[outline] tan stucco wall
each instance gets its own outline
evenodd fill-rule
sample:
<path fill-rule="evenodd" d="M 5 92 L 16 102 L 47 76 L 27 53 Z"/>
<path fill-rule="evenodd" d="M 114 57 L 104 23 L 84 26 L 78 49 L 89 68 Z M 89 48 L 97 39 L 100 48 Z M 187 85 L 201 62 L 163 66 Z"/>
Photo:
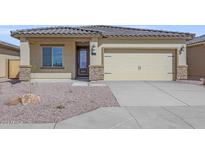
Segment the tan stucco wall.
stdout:
<path fill-rule="evenodd" d="M 196 45 L 198 46 L 187 47 L 187 57 L 188 67 L 189 65 L 188 70 L 188 72 L 189 78 L 194 79 L 199 79 L 201 77 L 205 77 L 205 45 Z"/>
<path fill-rule="evenodd" d="M 46 72 L 47 73 L 52 73 L 57 76 L 59 72 L 60 73 L 67 73 L 66 77 L 69 76 L 69 78 L 75 78 L 76 71 L 75 66 L 76 68 L 76 42 L 90 42 L 90 46 L 94 45 L 93 44 L 97 46 L 96 51 L 97 49 L 97 53 L 96 55 L 92 55 L 90 51 L 90 64 L 93 65 L 103 65 L 103 51 L 106 49 L 112 48 L 137 49 L 165 49 L 178 50 L 183 46 L 185 46 L 185 40 L 144 40 L 128 38 L 125 39 L 117 38 L 108 39 L 108 38 L 73 38 L 61 38 L 57 37 L 59 38 L 29 38 L 25 39 L 29 42 L 30 48 L 30 65 L 32 65 L 32 73 L 45 73 L 43 76 L 47 77 L 46 76 Z M 64 46 L 63 57 L 63 61 L 64 69 L 41 69 L 42 57 L 42 50 L 41 45 L 45 45 L 44 44 L 48 45 L 63 44 Z M 175 54 L 177 55 L 176 60 L 177 58 L 176 65 L 185 65 L 187 64 L 186 59 L 186 47 L 184 51 L 181 55 Z"/>
<path fill-rule="evenodd" d="M 37 76 L 41 76 L 45 78 L 47 73 L 53 73 L 53 76 L 47 75 L 49 77 L 54 78 L 55 75 L 57 79 L 58 78 L 63 78 L 63 76 L 66 78 L 75 78 L 76 70 L 75 71 L 76 61 L 76 42 L 83 41 L 83 42 L 90 41 L 87 39 L 79 39 L 59 38 L 34 38 L 36 39 L 31 39 L 27 40 L 30 42 L 30 51 L 31 61 L 32 68 L 31 72 L 34 73 L 45 73 L 45 74 Z M 41 68 L 42 64 L 42 45 L 46 45 L 50 46 L 57 45 L 63 45 L 63 69 L 47 69 Z M 64 74 L 66 75 L 61 75 Z M 32 75 L 35 76 L 36 76 L 36 75 Z M 59 74 L 60 72 L 60 76 Z"/>
<path fill-rule="evenodd" d="M 19 59 L 19 54 L 21 54 L 17 51 L 14 51 L 10 49 L 5 49 L 7 48 L 0 47 L 0 78 L 3 77 L 8 77 L 8 59 Z"/>
<path fill-rule="evenodd" d="M 146 39 L 148 40 L 142 39 L 135 39 L 129 38 L 125 39 L 111 38 L 103 38 L 99 40 L 99 46 L 103 44 L 117 44 L 115 43 L 120 44 L 184 44 L 185 42 L 185 40 L 168 40 L 158 39 L 152 40 Z"/>
<path fill-rule="evenodd" d="M 20 61 L 20 65 L 23 66 L 30 65 L 30 46 L 28 41 L 21 41 L 20 46 L 20 54 L 21 58 Z"/>
<path fill-rule="evenodd" d="M 101 65 L 103 64 L 103 60 L 102 56 L 103 54 L 103 50 L 111 48 L 118 48 L 137 49 L 173 49 L 177 51 L 178 50 L 182 47 L 186 47 L 185 40 L 148 40 L 130 39 L 116 39 L 118 38 L 113 39 L 103 38 L 104 39 L 99 39 L 98 48 L 98 52 L 96 56 L 96 65 Z M 177 60 L 176 65 L 187 65 L 186 56 L 186 48 L 184 48 L 184 52 L 181 55 L 177 54 Z"/>

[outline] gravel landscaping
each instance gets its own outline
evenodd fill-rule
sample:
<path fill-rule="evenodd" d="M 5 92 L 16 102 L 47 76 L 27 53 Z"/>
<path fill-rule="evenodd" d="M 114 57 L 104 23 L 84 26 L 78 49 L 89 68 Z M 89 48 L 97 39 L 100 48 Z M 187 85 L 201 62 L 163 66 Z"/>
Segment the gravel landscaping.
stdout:
<path fill-rule="evenodd" d="M 100 107 L 106 107 L 119 106 L 119 105 L 108 86 L 89 86 L 77 87 L 79 86 L 74 87 L 69 83 L 32 83 L 31 85 L 32 93 L 36 95 L 40 96 L 41 102 L 36 104 L 32 104 L 24 105 L 20 104 L 12 106 L 5 105 L 6 103 L 25 94 L 29 93 L 29 83 L 22 83 L 18 82 L 14 83 L 8 82 L 2 82 L 0 85 L 0 123 L 49 123 L 58 122 L 67 118 L 81 114 L 89 111 L 94 110 Z"/>

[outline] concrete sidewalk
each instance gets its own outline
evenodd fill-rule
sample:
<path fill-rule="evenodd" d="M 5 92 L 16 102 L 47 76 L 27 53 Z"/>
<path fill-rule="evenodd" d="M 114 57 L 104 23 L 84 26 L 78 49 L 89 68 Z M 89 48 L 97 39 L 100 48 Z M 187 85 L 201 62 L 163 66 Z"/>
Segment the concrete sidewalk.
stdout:
<path fill-rule="evenodd" d="M 23 124 L 0 124 L 0 129 L 51 129 L 55 128 L 55 125 L 57 124 L 53 123 L 38 124 L 25 124 L 21 123 Z"/>
<path fill-rule="evenodd" d="M 177 107 L 114 107 L 100 108 L 94 111 L 88 112 L 65 120 L 58 123 L 44 124 L 21 124 L 7 125 L 1 124 L 0 127 L 2 129 L 140 129 L 138 128 L 145 129 L 188 129 L 201 128 L 205 128 L 205 106 L 196 106 L 192 107 L 188 106 L 179 106 Z"/>
<path fill-rule="evenodd" d="M 82 129 L 91 128 L 91 129 L 95 128 L 109 128 L 122 129 L 127 128 L 134 129 L 138 128 L 147 129 L 188 129 L 201 128 L 205 128 L 205 106 L 197 106 L 193 107 L 185 106 L 180 107 L 131 107 L 101 108 L 97 110 L 90 112 L 68 119 L 56 124 L 56 128 L 78 128 Z"/>
<path fill-rule="evenodd" d="M 129 113 L 125 108 L 117 107 L 108 107 L 104 108 L 100 108 L 94 111 L 90 112 L 71 118 L 58 123 L 57 124 L 55 128 L 70 128 L 95 129 L 100 129 L 119 128 L 140 128 L 136 121 L 135 120 Z"/>

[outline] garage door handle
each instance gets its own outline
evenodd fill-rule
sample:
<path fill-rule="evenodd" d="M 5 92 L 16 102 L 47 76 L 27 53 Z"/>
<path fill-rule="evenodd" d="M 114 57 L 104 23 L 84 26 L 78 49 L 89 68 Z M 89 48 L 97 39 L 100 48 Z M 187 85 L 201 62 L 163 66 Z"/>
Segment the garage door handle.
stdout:
<path fill-rule="evenodd" d="M 108 58 L 112 56 L 104 56 L 104 57 Z"/>
<path fill-rule="evenodd" d="M 111 74 L 113 73 L 106 72 L 103 74 Z"/>

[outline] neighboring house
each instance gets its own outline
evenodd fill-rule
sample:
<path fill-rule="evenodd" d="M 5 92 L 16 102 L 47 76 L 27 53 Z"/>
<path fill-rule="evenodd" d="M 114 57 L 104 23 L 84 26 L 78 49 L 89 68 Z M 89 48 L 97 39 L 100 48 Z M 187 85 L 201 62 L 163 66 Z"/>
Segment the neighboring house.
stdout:
<path fill-rule="evenodd" d="M 187 42 L 187 59 L 189 67 L 188 69 L 188 73 L 189 79 L 199 79 L 203 77 L 204 79 L 205 75 L 205 35 L 201 35 L 203 36 L 195 37 L 194 39 Z"/>
<path fill-rule="evenodd" d="M 16 60 L 19 61 L 20 57 L 20 51 L 19 47 L 2 41 L 0 41 L 0 78 L 8 78 L 9 76 L 9 71 L 10 71 L 12 76 L 14 73 L 19 71 L 19 66 L 18 66 L 15 68 L 14 69 L 15 65 L 12 69 L 11 66 L 11 65 L 15 64 L 10 61 L 14 60 L 12 61 Z M 10 76 L 11 78 L 15 78 L 19 77 L 16 75 L 18 74 L 17 72 L 15 77 Z M 10 65 L 10 70 L 9 68 L 9 63 Z"/>
<path fill-rule="evenodd" d="M 20 80 L 28 80 L 30 77 L 34 79 L 40 78 L 49 79 L 75 79 L 81 77 L 89 77 L 90 80 L 161 80 L 170 81 L 178 79 L 187 79 L 186 43 L 186 41 L 192 39 L 194 35 L 189 33 L 172 32 L 168 31 L 152 30 L 133 28 L 129 28 L 113 26 L 86 26 L 72 27 L 64 26 L 41 28 L 29 29 L 12 31 L 11 35 L 21 41 L 20 49 L 21 55 Z"/>

